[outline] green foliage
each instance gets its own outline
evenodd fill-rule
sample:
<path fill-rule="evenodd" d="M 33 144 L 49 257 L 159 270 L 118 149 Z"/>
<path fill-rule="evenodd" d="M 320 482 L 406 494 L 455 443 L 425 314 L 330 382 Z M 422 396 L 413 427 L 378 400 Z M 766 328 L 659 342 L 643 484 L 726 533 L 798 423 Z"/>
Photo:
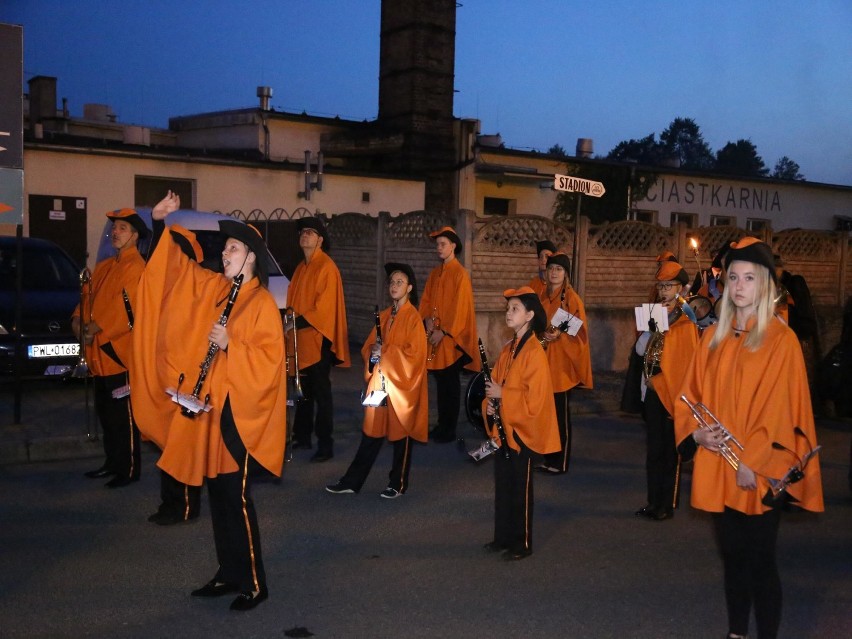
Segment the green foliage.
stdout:
<path fill-rule="evenodd" d="M 734 143 L 729 142 L 717 152 L 715 170 L 721 173 L 735 176 L 758 177 L 766 177 L 769 172 L 762 158 L 758 155 L 756 147 L 750 140 L 741 139 Z"/>
<path fill-rule="evenodd" d="M 784 156 L 778 160 L 770 177 L 786 180 L 805 180 L 805 176 L 800 173 L 800 168 L 798 164 L 787 156 Z"/>
<path fill-rule="evenodd" d="M 714 160 L 712 152 L 704 140 L 699 127 L 692 118 L 676 118 L 660 135 L 661 155 L 663 159 L 673 158 L 677 160 L 680 168 L 691 170 L 707 170 L 713 168 Z"/>

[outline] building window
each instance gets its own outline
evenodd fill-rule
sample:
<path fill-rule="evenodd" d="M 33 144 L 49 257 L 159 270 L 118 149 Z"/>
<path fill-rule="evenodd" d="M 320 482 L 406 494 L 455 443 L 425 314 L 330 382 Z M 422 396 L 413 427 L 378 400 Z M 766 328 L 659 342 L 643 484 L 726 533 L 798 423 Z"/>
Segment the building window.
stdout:
<path fill-rule="evenodd" d="M 362 197 L 361 202 L 364 203 L 369 203 L 370 201 L 370 193 L 368 192 L 362 192 Z"/>
<path fill-rule="evenodd" d="M 673 212 L 670 219 L 670 226 L 674 227 L 680 222 L 685 223 L 687 228 L 695 228 L 697 225 L 698 214 Z"/>
<path fill-rule="evenodd" d="M 753 218 L 748 218 L 746 222 L 746 230 L 753 231 L 763 231 L 769 227 L 769 219 Z"/>
<path fill-rule="evenodd" d="M 135 206 L 142 207 L 153 207 L 162 200 L 166 193 L 170 190 L 179 196 L 181 201 L 181 209 L 195 209 L 195 181 L 193 180 L 164 177 L 142 176 L 136 175 L 135 180 L 135 189 L 134 198 Z"/>
<path fill-rule="evenodd" d="M 503 198 L 485 197 L 484 202 L 483 211 L 485 215 L 494 215 L 507 216 L 513 213 L 516 201 L 514 200 Z"/>
<path fill-rule="evenodd" d="M 658 212 L 653 210 L 646 210 L 634 209 L 628 212 L 628 220 L 632 220 L 650 223 L 656 223 Z"/>
<path fill-rule="evenodd" d="M 711 215 L 710 220 L 710 226 L 735 226 L 736 224 L 735 218 L 733 216 L 729 216 Z"/>

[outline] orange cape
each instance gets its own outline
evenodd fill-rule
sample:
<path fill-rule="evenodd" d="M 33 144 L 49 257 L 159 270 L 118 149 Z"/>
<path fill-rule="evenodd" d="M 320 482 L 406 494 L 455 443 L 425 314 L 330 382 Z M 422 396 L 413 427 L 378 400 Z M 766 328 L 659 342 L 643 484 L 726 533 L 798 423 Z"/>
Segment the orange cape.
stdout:
<path fill-rule="evenodd" d="M 273 474 L 280 475 L 285 443 L 286 381 L 282 373 L 284 364 L 283 333 L 279 311 L 272 295 L 254 278 L 241 286 L 227 325 L 229 340 L 228 349 L 216 355 L 198 397 L 203 400 L 209 393 L 212 409 L 192 419 L 182 416 L 179 407 L 164 390 L 177 387 L 182 373 L 185 377 L 180 389 L 182 393 L 191 393 L 209 346 L 208 337 L 212 324 L 219 319 L 232 283 L 221 275 L 207 270 L 188 259 L 170 237 L 165 236 L 160 242 L 144 272 L 140 285 L 136 327 L 133 332 L 134 359 L 131 380 L 131 398 L 135 418 L 142 434 L 156 443 L 163 451 L 158 466 L 179 481 L 191 485 L 200 485 L 205 477 L 236 471 L 239 467 L 222 442 L 220 422 L 223 407 L 228 397 L 240 438 L 251 456 Z M 193 234 L 174 224 L 170 229 L 188 237 Z"/>
<path fill-rule="evenodd" d="M 761 514 L 769 509 L 760 502 L 768 487 L 766 477 L 779 479 L 796 460 L 790 453 L 772 448 L 772 442 L 777 442 L 803 456 L 808 450 L 808 441 L 794 433 L 794 427 L 800 427 L 812 445 L 817 445 L 809 390 L 801 347 L 793 331 L 778 320 L 772 320 L 759 350 L 751 351 L 744 346 L 745 336 L 730 336 L 712 352 L 708 346 L 717 327 L 712 326 L 705 330 L 680 391 L 691 401 L 704 403 L 744 447 L 743 451 L 736 449 L 741 461 L 757 474 L 757 491 L 747 491 L 736 486 L 736 472 L 721 456 L 702 447 L 696 452 L 692 483 L 692 506 L 706 511 L 721 512 L 726 506 L 746 514 Z M 803 480 L 790 486 L 789 492 L 803 509 L 822 512 L 823 503 L 819 457 L 815 457 L 807 466 Z M 678 401 L 675 406 L 676 441 L 681 442 L 698 427 L 686 403 Z"/>
<path fill-rule="evenodd" d="M 680 389 L 698 345 L 698 333 L 697 326 L 690 321 L 685 315 L 681 315 L 670 327 L 665 334 L 664 346 L 660 361 L 660 368 L 661 372 L 653 376 L 653 389 L 657 394 L 670 416 L 674 414 L 675 405 L 684 403 L 680 399 Z"/>
<path fill-rule="evenodd" d="M 405 303 L 399 310 L 392 324 L 390 323 L 391 307 L 385 309 L 380 315 L 383 341 L 381 349 L 381 358 L 371 374 L 369 370 L 370 351 L 376 340 L 375 326 L 361 349 L 367 383 L 367 393 L 381 389 L 383 376 L 385 390 L 388 394 L 386 407 L 365 407 L 363 432 L 370 437 L 387 437 L 390 442 L 409 437 L 425 443 L 428 437 L 428 408 L 426 366 L 427 348 L 422 321 L 416 308 L 409 303 Z"/>
<path fill-rule="evenodd" d="M 448 335 L 437 345 L 435 357 L 427 365 L 428 370 L 440 370 L 448 367 L 462 357 L 465 359 L 464 368 L 477 373 L 482 367 L 478 353 L 478 338 L 471 280 L 466 270 L 457 259 L 453 259 L 448 263 L 439 265 L 431 271 L 425 286 L 419 307 L 421 318 L 436 316 L 440 322 L 439 328 Z"/>
<path fill-rule="evenodd" d="M 566 287 L 565 299 L 561 302 L 561 289 L 557 290 L 552 297 L 547 296 L 546 288 L 538 295 L 545 311 L 548 323 L 560 306 L 584 322 L 576 336 L 561 334 L 556 341 L 548 343 L 546 352 L 551 374 L 554 392 L 563 392 L 579 385 L 590 390 L 593 386 L 587 321 L 584 304 L 572 287 Z"/>
<path fill-rule="evenodd" d="M 323 337 L 331 341 L 331 350 L 336 360 L 334 364 L 345 368 L 350 366 L 348 331 L 342 281 L 338 268 L 328 255 L 318 248 L 313 255 L 309 264 L 302 260 L 295 270 L 288 292 L 288 305 L 293 308 L 298 316 L 303 316 L 310 326 L 305 328 L 298 329 L 298 353 L 300 370 L 319 362 Z"/>

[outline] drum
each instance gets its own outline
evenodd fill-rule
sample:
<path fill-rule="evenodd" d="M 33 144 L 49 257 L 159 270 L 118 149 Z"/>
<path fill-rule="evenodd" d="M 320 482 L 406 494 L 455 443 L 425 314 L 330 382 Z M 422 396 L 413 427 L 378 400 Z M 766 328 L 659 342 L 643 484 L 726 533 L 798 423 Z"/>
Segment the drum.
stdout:
<path fill-rule="evenodd" d="M 465 409 L 468 420 L 476 429 L 484 431 L 484 426 L 482 408 L 482 403 L 485 398 L 485 380 L 484 373 L 479 372 L 469 380 L 465 394 Z"/>
<path fill-rule="evenodd" d="M 713 305 L 710 299 L 701 295 L 693 295 L 688 298 L 687 302 L 695 314 L 697 320 L 700 322 L 706 318 L 713 310 Z"/>

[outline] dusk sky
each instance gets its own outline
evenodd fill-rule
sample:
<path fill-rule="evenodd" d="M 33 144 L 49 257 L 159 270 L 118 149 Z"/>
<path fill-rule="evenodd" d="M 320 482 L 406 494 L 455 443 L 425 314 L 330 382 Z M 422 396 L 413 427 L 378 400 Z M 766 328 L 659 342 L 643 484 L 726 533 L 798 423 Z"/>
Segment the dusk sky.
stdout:
<path fill-rule="evenodd" d="M 808 180 L 852 186 L 852 2 L 841 0 L 592 1 L 558 0 L 462 0 L 457 11 L 455 116 L 482 120 L 481 133 L 500 133 L 507 147 L 545 151 L 557 142 L 573 154 L 577 137 L 593 138 L 595 154 L 605 155 L 620 141 L 663 131 L 675 117 L 693 117 L 714 153 L 729 141 L 751 139 L 770 171 L 781 156 L 792 157 Z M 257 85 L 273 86 L 272 106 L 278 110 L 359 120 L 376 118 L 378 106 L 380 0 L 245 0 L 241 1 L 209 0 L 0 0 L 0 22 L 24 25 L 24 82 L 37 74 L 58 77 L 58 98 L 67 97 L 72 116 L 81 116 L 84 103 L 109 103 L 122 122 L 167 128 L 169 116 L 254 106 Z"/>

